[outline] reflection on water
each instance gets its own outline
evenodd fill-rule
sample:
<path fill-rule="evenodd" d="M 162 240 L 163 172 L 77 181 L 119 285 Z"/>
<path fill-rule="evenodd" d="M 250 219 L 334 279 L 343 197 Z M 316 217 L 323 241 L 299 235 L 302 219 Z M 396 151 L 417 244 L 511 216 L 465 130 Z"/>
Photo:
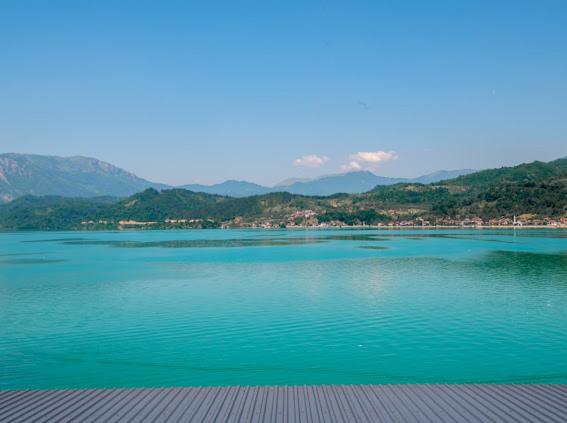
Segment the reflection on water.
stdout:
<path fill-rule="evenodd" d="M 84 241 L 88 240 L 87 238 L 77 237 L 67 237 L 65 238 L 54 238 L 38 239 L 24 240 L 21 242 L 28 243 L 44 243 L 44 242 L 48 243 L 55 242 L 80 241 Z"/>
<path fill-rule="evenodd" d="M 321 238 L 326 240 L 349 241 L 384 241 L 389 239 L 386 237 L 369 234 L 360 233 L 362 234 L 349 234 L 345 235 L 341 234 L 334 235 L 322 236 Z"/>
<path fill-rule="evenodd" d="M 556 253 L 550 254 L 526 252 L 500 251 L 494 251 L 487 254 L 487 257 L 483 260 L 473 260 L 466 269 L 468 271 L 474 271 L 478 275 L 492 275 L 495 279 L 506 274 L 506 280 L 511 280 L 515 284 L 521 284 L 525 282 L 535 286 L 544 286 L 548 284 L 550 280 L 555 281 L 554 287 L 562 286 L 567 287 L 567 253 Z"/>
<path fill-rule="evenodd" d="M 515 237 L 512 231 L 308 231 L 304 232 L 240 231 L 134 231 L 123 233 L 92 233 L 81 239 L 74 234 L 3 234 L 0 240 L 0 389 L 123 386 L 163 386 L 249 384 L 537 382 L 567 383 L 567 239 L 557 234 L 562 231 L 538 231 L 536 235 Z M 42 242 L 42 254 L 32 250 L 37 240 Z"/>
<path fill-rule="evenodd" d="M 317 238 L 267 238 L 263 239 L 243 238 L 241 239 L 227 239 L 217 240 L 211 239 L 189 240 L 146 241 L 126 241 L 104 240 L 79 240 L 63 241 L 62 244 L 73 245 L 106 245 L 121 248 L 213 248 L 255 247 L 262 246 L 282 246 L 319 243 L 324 241 Z"/>
<path fill-rule="evenodd" d="M 31 258 L 15 258 L 13 259 L 0 259 L 0 266 L 5 265 L 24 265 L 41 264 L 60 263 L 66 260 L 55 259 L 51 259 L 39 258 L 35 259 Z"/>

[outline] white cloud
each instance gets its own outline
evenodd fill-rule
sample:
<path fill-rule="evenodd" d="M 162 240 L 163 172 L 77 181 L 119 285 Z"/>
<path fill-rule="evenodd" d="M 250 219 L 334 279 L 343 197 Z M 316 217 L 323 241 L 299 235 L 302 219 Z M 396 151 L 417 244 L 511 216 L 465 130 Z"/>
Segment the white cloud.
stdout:
<path fill-rule="evenodd" d="M 360 152 L 354 153 L 349 156 L 351 160 L 359 162 L 364 162 L 376 164 L 382 163 L 387 161 L 396 160 L 398 157 L 397 153 L 393 151 L 388 152 L 379 150 L 380 151 L 368 152 Z"/>
<path fill-rule="evenodd" d="M 389 161 L 398 159 L 397 153 L 393 151 L 388 152 L 379 150 L 378 151 L 368 152 L 358 152 L 349 155 L 350 161 L 347 163 L 340 166 L 340 169 L 345 172 L 362 170 L 362 169 L 374 171 L 379 164 Z"/>
<path fill-rule="evenodd" d="M 362 167 L 359 162 L 355 161 L 352 161 L 347 164 L 344 164 L 340 166 L 340 169 L 345 172 L 352 171 L 360 170 Z"/>
<path fill-rule="evenodd" d="M 301 157 L 294 160 L 293 163 L 294 166 L 301 166 L 317 168 L 325 164 L 329 159 L 327 156 L 313 155 L 306 155 Z"/>

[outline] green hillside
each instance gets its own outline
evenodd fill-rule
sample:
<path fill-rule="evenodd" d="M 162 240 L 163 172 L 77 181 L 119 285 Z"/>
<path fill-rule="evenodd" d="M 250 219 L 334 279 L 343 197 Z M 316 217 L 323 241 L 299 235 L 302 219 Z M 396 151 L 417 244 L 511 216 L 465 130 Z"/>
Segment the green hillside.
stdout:
<path fill-rule="evenodd" d="M 25 195 L 34 195 L 38 196 L 51 195 L 70 197 L 121 196 L 131 195 L 149 187 L 161 188 L 166 186 L 147 181 L 131 173 L 105 162 L 96 159 L 85 157 L 65 157 L 24 154 L 7 153 L 0 155 L 0 203 L 9 201 Z"/>
<path fill-rule="evenodd" d="M 536 221 L 547 219 L 559 219 L 567 216 L 567 158 L 548 163 L 536 162 L 512 167 L 488 170 L 433 184 L 400 184 L 388 186 L 379 186 L 364 194 L 338 194 L 327 197 L 304 196 L 286 193 L 272 193 L 242 198 L 236 198 L 177 189 L 158 191 L 151 188 L 124 199 L 101 198 L 85 199 L 58 197 L 23 197 L 0 207 L 0 229 L 88 229 L 138 227 L 156 228 L 240 226 L 264 225 L 281 226 L 331 224 L 420 224 L 424 222 L 443 224 L 457 224 L 466 219 L 479 218 L 486 222 L 495 219 L 525 215 Z"/>
<path fill-rule="evenodd" d="M 503 184 L 524 183 L 542 181 L 552 178 L 558 178 L 567 176 L 567 158 L 562 158 L 548 163 L 537 161 L 523 164 L 513 167 L 505 167 L 485 170 L 458 177 L 441 183 L 451 186 L 458 186 L 468 188 L 479 188 L 488 185 Z"/>

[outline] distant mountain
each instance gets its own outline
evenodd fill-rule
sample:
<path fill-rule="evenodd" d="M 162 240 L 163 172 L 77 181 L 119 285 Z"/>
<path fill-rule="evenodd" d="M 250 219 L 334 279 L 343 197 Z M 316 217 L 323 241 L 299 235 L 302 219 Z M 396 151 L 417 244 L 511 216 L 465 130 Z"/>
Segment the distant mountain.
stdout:
<path fill-rule="evenodd" d="M 219 184 L 209 185 L 193 184 L 185 185 L 178 187 L 191 191 L 235 197 L 244 197 L 256 195 L 261 195 L 273 191 L 273 189 L 253 183 L 244 181 L 228 180 Z"/>
<path fill-rule="evenodd" d="M 279 187 L 292 185 L 292 184 L 300 182 L 307 182 L 312 180 L 316 178 L 306 178 L 292 177 L 284 180 L 273 186 L 275 187 Z"/>
<path fill-rule="evenodd" d="M 367 192 L 377 186 L 382 186 L 393 185 L 399 183 L 420 183 L 427 184 L 453 178 L 475 172 L 475 170 L 467 169 L 461 169 L 450 171 L 442 170 L 430 174 L 415 178 L 395 178 L 378 176 L 371 172 L 367 171 L 358 171 L 342 174 L 325 176 L 306 181 L 298 182 L 285 186 L 281 185 L 277 186 L 278 190 L 285 191 L 296 194 L 311 195 L 331 195 L 337 193 L 350 193 L 348 194 Z"/>
<path fill-rule="evenodd" d="M 320 196 L 324 196 L 339 193 L 360 193 L 368 191 L 377 186 L 391 185 L 399 183 L 431 183 L 464 175 L 474 172 L 474 170 L 465 169 L 450 171 L 443 170 L 416 178 L 394 178 L 378 176 L 368 171 L 358 171 L 341 174 L 329 175 L 311 179 L 290 178 L 272 187 L 264 186 L 248 182 L 230 180 L 216 185 L 185 185 L 180 187 L 191 191 L 235 197 L 245 197 L 255 195 L 260 195 L 272 192 L 287 192 L 295 194 Z"/>
<path fill-rule="evenodd" d="M 438 171 L 419 177 L 411 179 L 406 180 L 406 182 L 427 184 L 432 183 L 438 182 L 446 180 L 451 179 L 464 175 L 466 175 L 477 172 L 477 170 L 471 169 L 459 169 L 450 171 L 446 170 L 442 170 Z"/>
<path fill-rule="evenodd" d="M 125 199 L 107 198 L 90 198 L 40 197 L 24 196 L 0 207 L 0 230 L 31 229 L 59 230 L 64 229 L 117 229 L 129 227 L 154 228 L 182 228 L 191 227 L 210 228 L 222 226 L 247 227 L 268 223 L 272 226 L 330 224 L 334 225 L 387 224 L 419 224 L 424 221 L 442 224 L 460 225 L 463 220 L 481 218 L 485 223 L 490 219 L 510 218 L 515 215 L 523 219 L 534 219 L 540 222 L 547 218 L 559 219 L 567 217 L 567 158 L 547 163 L 535 162 L 512 167 L 487 170 L 443 181 L 428 184 L 402 183 L 378 186 L 367 192 L 359 194 L 339 194 L 327 197 L 319 196 L 307 196 L 283 192 L 240 198 L 201 193 L 180 189 L 155 190 L 151 188 Z M 172 241 L 169 246 L 201 246 L 212 245 L 199 241 L 190 242 Z M 234 246 L 245 245 L 238 241 Z"/>
<path fill-rule="evenodd" d="M 91 197 L 102 196 L 125 197 L 149 188 L 160 190 L 172 187 L 167 185 L 148 181 L 108 163 L 92 158 L 78 156 L 72 157 L 64 157 L 9 153 L 0 155 L 0 202 L 6 202 L 25 195 L 43 196 L 47 195 L 69 197 Z M 239 198 L 266 194 L 273 192 L 285 192 L 304 195 L 324 196 L 339 193 L 359 193 L 366 192 L 377 186 L 392 185 L 398 183 L 431 183 L 474 172 L 465 168 L 464 170 L 440 171 L 417 178 L 392 178 L 379 176 L 367 171 L 360 171 L 326 176 L 310 179 L 291 178 L 272 187 L 265 186 L 245 181 L 228 180 L 222 183 L 211 185 L 191 184 L 178 187 L 191 191 Z"/>
<path fill-rule="evenodd" d="M 121 197 L 128 196 L 148 188 L 163 189 L 165 185 L 150 182 L 124 170 L 102 161 L 92 158 L 78 156 L 72 157 L 64 157 L 8 153 L 0 155 L 0 202 L 5 202 L 26 195 L 33 195 L 37 196 L 52 195 L 70 197 L 116 196 Z"/>
<path fill-rule="evenodd" d="M 325 196 L 340 193 L 362 193 L 370 190 L 378 185 L 390 185 L 405 181 L 403 178 L 391 178 L 378 176 L 371 172 L 367 171 L 355 171 L 342 174 L 324 176 L 305 182 L 297 182 L 287 186 L 279 186 L 278 189 L 296 194 Z"/>

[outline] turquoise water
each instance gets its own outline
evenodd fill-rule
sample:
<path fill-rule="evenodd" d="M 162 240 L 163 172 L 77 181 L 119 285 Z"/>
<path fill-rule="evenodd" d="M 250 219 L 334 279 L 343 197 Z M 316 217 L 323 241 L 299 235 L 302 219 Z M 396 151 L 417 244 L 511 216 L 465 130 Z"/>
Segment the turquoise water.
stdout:
<path fill-rule="evenodd" d="M 514 231 L 347 231 L 168 231 L 57 233 L 0 233 L 0 389 L 86 387 L 263 384 L 314 384 L 464 382 L 567 382 L 567 230 L 522 230 Z"/>

